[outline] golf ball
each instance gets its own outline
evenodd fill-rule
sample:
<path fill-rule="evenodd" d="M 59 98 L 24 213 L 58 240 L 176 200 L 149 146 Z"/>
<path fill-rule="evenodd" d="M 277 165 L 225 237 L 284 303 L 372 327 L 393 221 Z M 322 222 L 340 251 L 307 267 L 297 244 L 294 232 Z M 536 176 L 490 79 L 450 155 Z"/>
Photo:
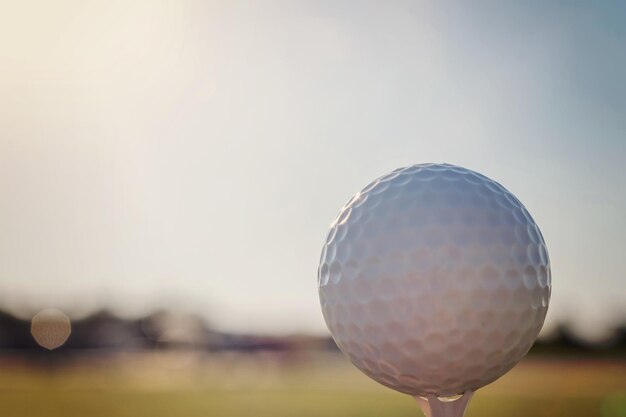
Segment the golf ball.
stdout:
<path fill-rule="evenodd" d="M 395 170 L 373 181 L 348 201 L 332 224 L 322 251 L 318 272 L 319 297 L 326 324 L 339 348 L 365 374 L 382 384 L 407 394 L 449 396 L 475 390 L 497 379 L 509 370 L 527 353 L 543 325 L 551 292 L 551 276 L 549 258 L 541 232 L 523 204 L 500 184 L 472 170 L 448 164 L 420 164 Z"/>

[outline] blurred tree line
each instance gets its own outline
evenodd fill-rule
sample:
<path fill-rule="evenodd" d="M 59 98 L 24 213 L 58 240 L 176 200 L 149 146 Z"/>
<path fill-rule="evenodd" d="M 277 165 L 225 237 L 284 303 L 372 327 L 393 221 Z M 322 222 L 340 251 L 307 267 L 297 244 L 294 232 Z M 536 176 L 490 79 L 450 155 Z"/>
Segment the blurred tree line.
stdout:
<path fill-rule="evenodd" d="M 161 349 L 191 349 L 209 352 L 228 351 L 253 352 L 266 351 L 290 351 L 307 350 L 336 351 L 337 347 L 331 338 L 302 335 L 278 336 L 251 334 L 237 334 L 213 330 L 206 322 L 197 316 L 161 311 L 137 319 L 124 319 L 104 310 L 80 319 L 71 320 L 71 330 L 62 345 L 50 352 L 42 347 L 33 335 L 34 328 L 29 320 L 21 319 L 0 310 L 0 355 L 37 356 L 45 355 L 61 359 L 86 352 L 107 353 Z M 618 325 L 611 334 L 602 340 L 591 341 L 575 333 L 569 325 L 561 324 L 548 336 L 538 340 L 529 353 L 534 356 L 618 358 L 626 360 L 626 324 Z M 39 323 L 39 331 L 46 331 L 46 322 Z M 55 330 L 54 323 L 50 323 L 50 331 Z"/>

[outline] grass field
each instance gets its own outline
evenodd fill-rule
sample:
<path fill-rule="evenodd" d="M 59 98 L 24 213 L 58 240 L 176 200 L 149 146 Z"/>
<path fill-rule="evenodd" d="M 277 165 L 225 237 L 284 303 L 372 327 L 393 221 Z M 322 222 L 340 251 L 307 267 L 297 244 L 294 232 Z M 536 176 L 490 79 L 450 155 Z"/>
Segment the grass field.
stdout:
<path fill-rule="evenodd" d="M 129 356 L 112 359 L 85 359 L 60 367 L 37 367 L 7 359 L 0 361 L 0 416 L 15 417 L 248 417 L 326 417 L 421 416 L 420 411 L 412 398 L 384 388 L 364 377 L 337 355 L 316 356 L 297 361 L 292 358 L 223 356 L 207 358 L 163 354 Z M 626 417 L 626 361 L 551 361 L 534 359 L 524 361 L 506 376 L 478 392 L 470 404 L 466 417 L 496 417 L 581 416 Z"/>

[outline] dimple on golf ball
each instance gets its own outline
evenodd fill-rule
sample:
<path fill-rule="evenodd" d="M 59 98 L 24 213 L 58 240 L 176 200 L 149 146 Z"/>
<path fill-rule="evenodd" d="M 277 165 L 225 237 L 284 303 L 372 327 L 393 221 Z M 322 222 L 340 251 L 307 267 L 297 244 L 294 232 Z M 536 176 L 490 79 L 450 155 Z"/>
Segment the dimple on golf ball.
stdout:
<path fill-rule="evenodd" d="M 407 394 L 449 396 L 475 390 L 497 379 L 509 370 L 527 353 L 540 331 L 547 311 L 551 290 L 550 262 L 542 234 L 531 216 L 517 198 L 498 183 L 474 171 L 450 164 L 420 164 L 395 170 L 373 181 L 348 201 L 333 223 L 323 248 L 318 273 L 319 294 L 324 318 L 335 341 L 344 354 L 365 374 L 384 385 Z"/>

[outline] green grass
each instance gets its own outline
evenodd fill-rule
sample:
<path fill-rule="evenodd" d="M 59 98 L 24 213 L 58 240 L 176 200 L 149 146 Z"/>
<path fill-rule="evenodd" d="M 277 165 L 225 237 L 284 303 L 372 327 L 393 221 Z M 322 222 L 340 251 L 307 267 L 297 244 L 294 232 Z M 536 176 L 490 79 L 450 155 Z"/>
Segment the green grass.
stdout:
<path fill-rule="evenodd" d="M 262 417 L 368 417 L 381 416 L 400 417 L 421 415 L 414 399 L 379 386 L 357 372 L 340 357 L 326 356 L 297 361 L 292 358 L 277 358 L 266 356 L 254 359 L 231 356 L 218 358 L 137 356 L 118 359 L 86 360 L 53 371 L 17 365 L 7 360 L 0 364 L 0 416 L 17 417 L 239 417 L 247 416 Z M 467 417 L 505 417 L 576 416 L 626 417 L 626 362 L 551 362 L 534 360 L 524 362 L 500 380 L 476 393 L 468 408 Z"/>

